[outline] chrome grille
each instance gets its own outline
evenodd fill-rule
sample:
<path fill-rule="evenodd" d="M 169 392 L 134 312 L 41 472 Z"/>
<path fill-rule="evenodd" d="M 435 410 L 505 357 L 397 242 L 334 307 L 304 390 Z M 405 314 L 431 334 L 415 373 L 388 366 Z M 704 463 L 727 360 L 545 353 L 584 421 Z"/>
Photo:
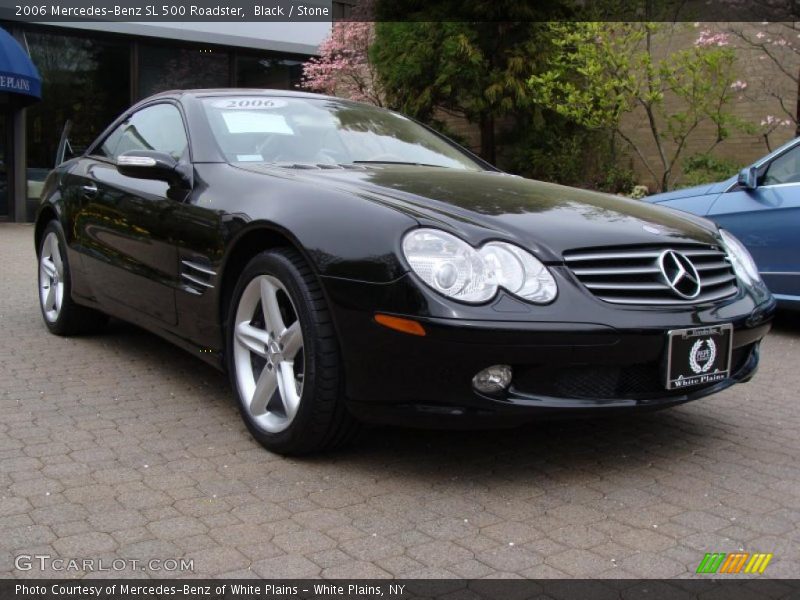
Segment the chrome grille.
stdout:
<path fill-rule="evenodd" d="M 726 253 L 719 247 L 701 244 L 677 244 L 668 246 L 640 246 L 575 250 L 566 252 L 564 256 L 567 265 L 584 286 L 600 299 L 610 303 L 641 305 L 680 305 L 709 303 L 734 295 L 737 291 L 736 278 Z M 685 255 L 698 271 L 701 286 L 699 296 L 688 300 L 681 297 L 670 287 L 659 265 L 659 257 L 668 249 Z"/>

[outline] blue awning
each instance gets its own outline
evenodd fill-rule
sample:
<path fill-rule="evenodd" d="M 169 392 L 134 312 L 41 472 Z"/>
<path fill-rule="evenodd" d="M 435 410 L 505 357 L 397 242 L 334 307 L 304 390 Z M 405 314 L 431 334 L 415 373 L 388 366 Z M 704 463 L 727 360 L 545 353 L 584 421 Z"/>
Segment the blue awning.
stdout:
<path fill-rule="evenodd" d="M 29 104 L 41 98 L 41 79 L 37 69 L 24 49 L 8 32 L 0 27 L 0 94 L 5 93 L 14 94 L 13 99 L 20 104 Z"/>

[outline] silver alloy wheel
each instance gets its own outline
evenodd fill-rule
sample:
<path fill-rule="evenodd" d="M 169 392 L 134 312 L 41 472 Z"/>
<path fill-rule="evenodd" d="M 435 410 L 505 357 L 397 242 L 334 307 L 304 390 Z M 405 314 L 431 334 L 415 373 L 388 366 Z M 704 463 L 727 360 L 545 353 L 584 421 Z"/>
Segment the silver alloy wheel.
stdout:
<path fill-rule="evenodd" d="M 290 425 L 297 413 L 302 395 L 305 367 L 303 338 L 298 314 L 286 289 L 278 279 L 267 275 L 259 275 L 249 282 L 242 294 L 235 314 L 233 360 L 238 389 L 247 410 L 255 422 L 266 431 L 276 433 L 283 431 Z"/>
<path fill-rule="evenodd" d="M 58 319 L 62 306 L 64 290 L 64 266 L 56 233 L 51 231 L 46 237 L 42 246 L 39 267 L 40 300 L 45 318 L 52 323 Z"/>

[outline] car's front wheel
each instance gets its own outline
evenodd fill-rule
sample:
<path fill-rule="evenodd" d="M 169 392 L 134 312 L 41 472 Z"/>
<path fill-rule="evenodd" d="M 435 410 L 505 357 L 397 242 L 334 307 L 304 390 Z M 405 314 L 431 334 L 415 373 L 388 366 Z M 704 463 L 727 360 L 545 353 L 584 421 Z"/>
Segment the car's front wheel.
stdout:
<path fill-rule="evenodd" d="M 349 440 L 355 432 L 356 424 L 344 405 L 340 392 L 341 373 L 338 343 L 324 297 L 315 276 L 302 257 L 294 250 L 282 248 L 263 252 L 253 258 L 244 270 L 233 292 L 228 321 L 227 364 L 243 418 L 255 439 L 268 449 L 283 454 L 305 454 L 335 447 Z"/>
<path fill-rule="evenodd" d="M 42 234 L 38 251 L 38 282 L 40 307 L 45 324 L 51 333 L 63 336 L 98 332 L 104 326 L 108 319 L 106 315 L 95 310 L 76 304 L 71 297 L 72 276 L 66 252 L 66 244 L 62 230 L 57 221 L 53 220 L 45 228 Z"/>

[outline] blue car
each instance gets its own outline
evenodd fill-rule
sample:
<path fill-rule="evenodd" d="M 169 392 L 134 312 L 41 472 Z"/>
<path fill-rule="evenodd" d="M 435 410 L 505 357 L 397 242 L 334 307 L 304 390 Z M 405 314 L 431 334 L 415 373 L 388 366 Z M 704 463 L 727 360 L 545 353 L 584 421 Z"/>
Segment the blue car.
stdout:
<path fill-rule="evenodd" d="M 782 307 L 800 310 L 800 138 L 796 138 L 743 170 L 736 176 L 722 182 L 693 187 L 647 197 L 645 201 L 685 211 L 709 218 L 738 237 L 751 253 L 765 282 Z"/>

